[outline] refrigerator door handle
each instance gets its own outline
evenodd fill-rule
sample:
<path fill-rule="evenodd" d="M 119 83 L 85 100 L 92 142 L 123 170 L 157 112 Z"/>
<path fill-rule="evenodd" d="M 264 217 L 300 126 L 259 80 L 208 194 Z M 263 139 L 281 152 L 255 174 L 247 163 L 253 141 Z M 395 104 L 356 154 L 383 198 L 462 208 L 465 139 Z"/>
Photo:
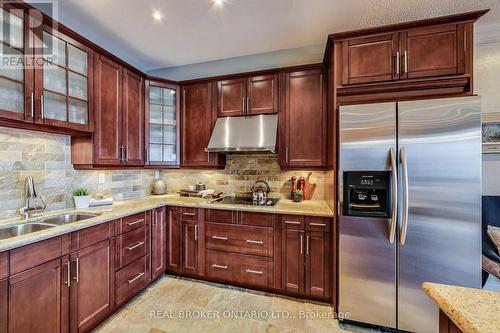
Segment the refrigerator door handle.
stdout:
<path fill-rule="evenodd" d="M 400 148 L 400 158 L 402 169 L 403 191 L 403 202 L 402 221 L 402 225 L 400 237 L 400 241 L 401 245 L 405 244 L 408 225 L 409 201 L 408 177 L 408 171 L 406 153 L 405 148 Z"/>
<path fill-rule="evenodd" d="M 390 245 L 394 243 L 396 229 L 397 217 L 398 184 L 396 159 L 394 149 L 392 146 L 389 151 L 391 167 L 392 180 L 392 209 L 391 222 L 389 228 L 389 239 Z"/>

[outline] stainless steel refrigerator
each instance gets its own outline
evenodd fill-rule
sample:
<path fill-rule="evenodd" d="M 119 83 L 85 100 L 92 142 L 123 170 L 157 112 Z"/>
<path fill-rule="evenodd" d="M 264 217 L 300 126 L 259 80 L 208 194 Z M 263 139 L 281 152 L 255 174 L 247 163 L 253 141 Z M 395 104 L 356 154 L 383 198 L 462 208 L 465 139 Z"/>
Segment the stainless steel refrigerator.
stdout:
<path fill-rule="evenodd" d="M 421 285 L 424 281 L 481 288 L 481 114 L 479 97 L 453 98 L 346 106 L 340 107 L 339 122 L 340 143 L 339 182 L 339 283 L 338 312 L 349 312 L 349 320 L 414 332 L 438 332 L 438 307 L 422 292 Z"/>

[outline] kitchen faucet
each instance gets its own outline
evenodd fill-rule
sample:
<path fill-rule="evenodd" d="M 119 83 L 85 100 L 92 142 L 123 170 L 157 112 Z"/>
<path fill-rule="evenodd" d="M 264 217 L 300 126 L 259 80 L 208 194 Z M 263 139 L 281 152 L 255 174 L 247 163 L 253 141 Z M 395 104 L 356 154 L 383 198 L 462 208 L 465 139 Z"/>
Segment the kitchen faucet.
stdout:
<path fill-rule="evenodd" d="M 45 203 L 42 198 L 37 196 L 34 184 L 33 176 L 29 176 L 26 178 L 25 187 L 26 205 L 19 209 L 19 213 L 26 219 L 29 219 L 32 212 L 44 211 L 46 207 Z M 31 206 L 31 199 L 37 199 L 41 202 L 42 206 Z"/>

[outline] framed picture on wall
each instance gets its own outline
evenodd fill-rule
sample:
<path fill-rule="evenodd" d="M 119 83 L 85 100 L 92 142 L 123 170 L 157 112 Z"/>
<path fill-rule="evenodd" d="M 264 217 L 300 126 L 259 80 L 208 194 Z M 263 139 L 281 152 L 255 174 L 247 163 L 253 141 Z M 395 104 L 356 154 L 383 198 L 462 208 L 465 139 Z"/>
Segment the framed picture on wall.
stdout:
<path fill-rule="evenodd" d="M 483 153 L 500 153 L 500 112 L 496 113 L 487 113 L 483 114 L 482 119 L 482 133 Z"/>

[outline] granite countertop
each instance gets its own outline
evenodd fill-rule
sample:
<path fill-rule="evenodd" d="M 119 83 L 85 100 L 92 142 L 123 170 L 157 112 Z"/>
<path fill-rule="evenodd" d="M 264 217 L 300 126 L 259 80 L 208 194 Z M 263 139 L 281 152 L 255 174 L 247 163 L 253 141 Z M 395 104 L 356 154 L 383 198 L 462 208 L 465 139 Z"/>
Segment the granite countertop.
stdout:
<path fill-rule="evenodd" d="M 487 290 L 469 288 L 431 283 L 426 282 L 422 286 L 423 289 L 447 316 L 465 333 L 496 333 L 500 332 L 500 292 L 486 291 Z"/>
<path fill-rule="evenodd" d="M 282 214 L 302 215 L 326 217 L 333 217 L 333 213 L 324 200 L 314 200 L 297 203 L 287 199 L 281 199 L 276 206 L 272 207 L 238 205 L 234 204 L 210 204 L 211 199 L 203 199 L 195 197 L 182 197 L 177 194 L 165 194 L 167 195 L 151 196 L 121 201 L 115 201 L 113 205 L 106 206 L 94 207 L 84 210 L 69 209 L 51 212 L 42 215 L 36 216 L 26 221 L 18 218 L 0 221 L 0 228 L 23 223 L 36 222 L 43 218 L 69 213 L 88 213 L 99 214 L 96 217 L 77 222 L 55 227 L 41 231 L 6 239 L 0 240 L 0 252 L 36 242 L 110 221 L 139 212 L 167 205 L 172 206 L 219 209 L 224 209 Z"/>

